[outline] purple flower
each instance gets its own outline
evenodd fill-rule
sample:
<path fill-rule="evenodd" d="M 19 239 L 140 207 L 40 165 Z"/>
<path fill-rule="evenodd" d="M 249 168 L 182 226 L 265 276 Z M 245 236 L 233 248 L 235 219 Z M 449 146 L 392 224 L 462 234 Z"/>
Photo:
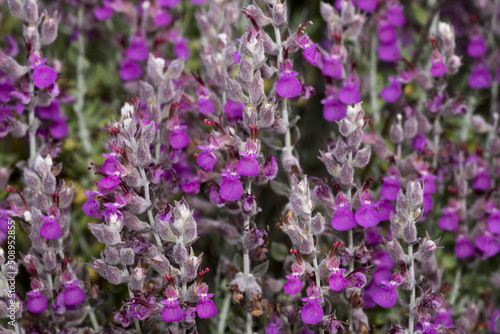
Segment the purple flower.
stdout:
<path fill-rule="evenodd" d="M 208 90 L 205 86 L 199 85 L 196 92 L 198 99 L 198 104 L 200 113 L 205 114 L 213 113 L 214 109 L 214 106 L 209 97 L 210 95 Z"/>
<path fill-rule="evenodd" d="M 398 193 L 401 188 L 399 183 L 400 179 L 399 178 L 397 169 L 395 167 L 391 167 L 388 171 L 388 176 L 383 177 L 383 183 L 381 187 L 380 194 L 380 198 L 389 201 L 396 201 Z"/>
<path fill-rule="evenodd" d="M 268 326 L 266 326 L 265 331 L 266 334 L 280 334 L 281 320 L 278 314 L 275 314 L 270 318 Z"/>
<path fill-rule="evenodd" d="M 396 77 L 389 77 L 389 81 L 391 82 L 389 86 L 385 87 L 381 90 L 381 97 L 387 102 L 392 103 L 396 101 L 400 97 L 402 92 L 400 80 Z"/>
<path fill-rule="evenodd" d="M 333 87 L 328 87 L 326 92 L 327 96 L 320 102 L 324 105 L 323 114 L 325 120 L 330 121 L 334 121 L 342 119 L 346 116 L 347 109 L 345 105 L 339 101 L 336 89 Z"/>
<path fill-rule="evenodd" d="M 418 133 L 412 140 L 412 147 L 416 150 L 420 152 L 421 152 L 424 150 L 427 143 L 427 139 L 423 133 L 422 132 L 418 132 Z"/>
<path fill-rule="evenodd" d="M 165 299 L 160 302 L 165 305 L 162 311 L 162 320 L 172 322 L 183 320 L 183 312 L 180 306 L 179 307 L 178 294 L 174 288 L 168 287 L 165 293 L 167 297 L 166 301 Z"/>
<path fill-rule="evenodd" d="M 244 103 L 236 102 L 230 99 L 228 99 L 224 107 L 224 111 L 229 121 L 233 121 L 236 120 L 241 119 L 243 115 L 243 111 Z"/>
<path fill-rule="evenodd" d="M 66 306 L 74 306 L 79 304 L 85 300 L 85 294 L 81 288 L 77 285 L 82 282 L 78 280 L 73 280 L 75 281 L 66 282 L 65 285 L 66 288 L 64 292 L 64 302 Z"/>
<path fill-rule="evenodd" d="M 312 286 L 307 289 L 308 298 L 302 298 L 302 301 L 306 302 L 301 311 L 300 312 L 302 321 L 307 324 L 315 324 L 321 321 L 324 314 L 320 302 L 318 290 L 316 286 Z"/>
<path fill-rule="evenodd" d="M 33 81 L 35 86 L 39 88 L 43 88 L 49 86 L 55 82 L 57 78 L 57 74 L 55 70 L 45 64 L 47 59 L 41 59 L 39 55 L 34 53 L 29 56 L 30 64 L 30 68 L 34 69 L 33 74 Z"/>
<path fill-rule="evenodd" d="M 127 59 L 123 59 L 121 63 L 120 76 L 123 81 L 128 81 L 136 79 L 140 77 L 142 73 L 142 69 L 140 65 L 133 61 Z"/>
<path fill-rule="evenodd" d="M 460 234 L 457 238 L 455 248 L 455 253 L 458 259 L 459 258 L 466 258 L 471 256 L 474 255 L 475 251 L 474 252 L 474 247 L 467 236 L 468 235 L 462 234 Z"/>
<path fill-rule="evenodd" d="M 148 55 L 148 49 L 146 43 L 146 41 L 144 37 L 136 36 L 137 37 L 132 37 L 130 41 L 130 45 L 126 51 L 126 56 L 129 60 L 136 61 L 143 61 L 147 59 Z"/>
<path fill-rule="evenodd" d="M 378 0 L 358 0 L 358 6 L 360 9 L 368 12 L 372 12 L 376 9 Z"/>
<path fill-rule="evenodd" d="M 343 231 L 351 229 L 355 227 L 356 221 L 354 213 L 349 209 L 350 203 L 348 203 L 346 197 L 342 193 L 338 193 L 336 201 L 337 205 L 332 208 L 336 211 L 332 218 L 331 223 L 333 228 L 338 231 Z"/>
<path fill-rule="evenodd" d="M 200 188 L 200 183 L 197 178 L 190 178 L 189 181 L 182 184 L 182 190 L 187 193 L 192 194 L 196 194 L 199 192 Z"/>
<path fill-rule="evenodd" d="M 278 166 L 274 157 L 275 156 L 269 155 L 266 159 L 264 163 L 262 168 L 264 176 L 268 179 L 273 179 L 277 176 L 278 172 Z"/>
<path fill-rule="evenodd" d="M 454 208 L 445 208 L 442 210 L 443 214 L 439 220 L 439 227 L 445 230 L 453 231 L 457 229 L 459 220 L 457 215 L 456 214 L 456 209 Z"/>
<path fill-rule="evenodd" d="M 397 41 L 393 42 L 388 44 L 384 44 L 380 43 L 378 46 L 378 53 L 380 60 L 388 62 L 393 62 L 400 57 L 400 52 L 398 46 Z"/>
<path fill-rule="evenodd" d="M 28 308 L 30 312 L 34 313 L 38 313 L 42 312 L 46 310 L 48 306 L 47 299 L 41 292 L 40 290 L 34 290 L 29 292 L 26 294 L 30 297 L 28 301 Z"/>
<path fill-rule="evenodd" d="M 180 2 L 182 0 L 159 0 L 159 4 L 166 7 L 173 8 L 177 6 Z"/>
<path fill-rule="evenodd" d="M 292 263 L 292 274 L 286 275 L 288 282 L 284 284 L 284 290 L 287 294 L 292 295 L 298 294 L 302 290 L 303 284 L 300 278 L 301 275 L 303 274 L 304 270 L 303 266 L 299 265 L 298 263 L 294 263 L 293 265 Z"/>
<path fill-rule="evenodd" d="M 171 23 L 172 19 L 171 15 L 165 10 L 161 10 L 155 15 L 154 20 L 155 24 L 160 27 L 162 27 L 166 26 Z"/>
<path fill-rule="evenodd" d="M 477 190 L 485 191 L 490 189 L 492 185 L 492 182 L 488 172 L 485 168 L 479 168 L 475 177 L 473 181 L 473 187 L 476 191 Z"/>
<path fill-rule="evenodd" d="M 488 229 L 491 233 L 496 234 L 500 234 L 500 210 L 495 209 L 489 216 L 487 220 L 487 223 Z"/>
<path fill-rule="evenodd" d="M 240 199 L 242 194 L 243 188 L 242 184 L 239 180 L 240 176 L 235 172 L 233 166 L 229 167 L 231 168 L 226 169 L 222 169 L 222 176 L 220 186 L 220 194 L 222 198 L 228 201 L 235 201 Z"/>
<path fill-rule="evenodd" d="M 210 293 L 211 294 L 201 294 L 200 297 L 200 301 L 197 303 L 196 308 L 197 313 L 200 318 L 202 318 L 206 319 L 215 316 L 217 313 L 217 309 L 214 303 L 210 298 L 212 298 L 214 294 Z"/>
<path fill-rule="evenodd" d="M 189 137 L 183 130 L 187 128 L 187 126 L 182 126 L 176 125 L 172 130 L 172 131 L 169 138 L 170 142 L 170 145 L 175 149 L 182 149 L 188 146 L 190 141 Z"/>
<path fill-rule="evenodd" d="M 334 268 L 331 268 L 331 273 L 332 273 L 329 278 L 329 284 L 330 288 L 334 291 L 341 291 L 345 289 L 347 285 L 347 281 L 343 274 L 346 270 L 346 269 L 336 267 L 332 267 Z"/>
<path fill-rule="evenodd" d="M 378 213 L 380 221 L 386 221 L 390 219 L 390 213 L 395 211 L 393 207 L 389 201 L 383 200 L 378 202 Z"/>
<path fill-rule="evenodd" d="M 404 8 L 403 6 L 395 2 L 389 5 L 386 15 L 388 23 L 394 26 L 402 26 L 406 23 L 405 17 L 403 12 Z"/>
<path fill-rule="evenodd" d="M 397 39 L 397 33 L 394 27 L 388 23 L 384 23 L 379 25 L 379 31 L 378 33 L 379 39 L 382 44 L 389 44 L 395 42 Z"/>
<path fill-rule="evenodd" d="M 492 257 L 499 253 L 500 251 L 500 241 L 498 236 L 495 236 L 489 233 L 490 232 L 486 232 L 481 235 L 476 236 L 474 240 L 475 244 L 477 248 L 484 252 L 487 257 Z"/>
<path fill-rule="evenodd" d="M 343 82 L 344 86 L 339 91 L 339 99 L 341 103 L 347 104 L 358 103 L 361 99 L 361 95 L 359 89 L 359 81 L 357 76 L 355 72 L 354 72 Z"/>
<path fill-rule="evenodd" d="M 277 83 L 276 88 L 277 93 L 281 96 L 286 98 L 290 98 L 298 96 L 301 92 L 302 88 L 299 81 L 296 77 L 298 74 L 298 72 L 292 71 L 292 61 L 287 60 L 282 63 L 282 72 L 279 74 L 280 78 Z"/>
<path fill-rule="evenodd" d="M 181 38 L 177 40 L 174 45 L 174 52 L 177 58 L 184 58 L 186 61 L 189 57 L 189 49 L 186 42 L 187 42 L 187 39 L 185 38 Z"/>
<path fill-rule="evenodd" d="M 107 6 L 106 5 L 106 3 L 104 3 L 105 6 L 101 7 L 98 7 L 94 9 L 94 15 L 96 18 L 96 19 L 101 21 L 109 19 L 111 16 L 112 18 L 113 12 L 114 12 L 112 8 Z"/>
<path fill-rule="evenodd" d="M 323 75 L 338 79 L 342 78 L 342 65 L 340 55 L 334 55 L 336 54 L 332 55 L 324 56 L 322 58 L 322 66 L 321 70 Z"/>
<path fill-rule="evenodd" d="M 485 42 L 482 34 L 478 31 L 475 33 L 471 34 L 470 38 L 469 43 L 467 46 L 467 54 L 473 58 L 477 58 L 482 56 L 486 54 L 487 50 L 487 46 Z"/>
<path fill-rule="evenodd" d="M 244 176 L 248 176 L 253 177 L 259 175 L 259 164 L 256 158 L 260 156 L 256 151 L 256 146 L 254 142 L 249 140 L 247 143 L 247 151 L 241 152 L 241 157 L 237 164 L 236 170 L 239 175 Z"/>
<path fill-rule="evenodd" d="M 477 62 L 473 65 L 473 69 L 468 79 L 468 83 L 471 88 L 479 89 L 484 88 L 489 88 L 491 85 L 492 77 L 486 65 L 482 62 Z"/>
<path fill-rule="evenodd" d="M 44 222 L 40 229 L 40 233 L 43 238 L 48 239 L 55 239 L 61 236 L 61 228 L 58 222 L 57 221 L 57 217 L 53 216 L 43 216 L 43 220 Z"/>
<path fill-rule="evenodd" d="M 434 49 L 431 55 L 431 61 L 432 65 L 430 69 L 430 71 L 431 75 L 435 77 L 439 77 L 443 76 L 446 72 L 446 66 L 444 63 L 443 57 L 439 50 L 435 49 Z"/>
<path fill-rule="evenodd" d="M 215 156 L 212 152 L 215 148 L 214 146 L 210 145 L 201 145 L 197 147 L 201 149 L 202 149 L 202 153 L 199 154 L 196 159 L 197 164 L 205 170 L 207 171 L 211 171 L 217 161 L 217 160 Z"/>
<path fill-rule="evenodd" d="M 389 282 L 385 281 L 381 283 L 385 285 L 381 287 L 373 294 L 373 300 L 379 305 L 386 308 L 391 307 L 395 305 L 397 300 L 397 295 L 396 290 L 397 284 L 394 280 Z"/>
<path fill-rule="evenodd" d="M 378 205 L 372 201 L 372 196 L 370 190 L 365 190 L 367 191 L 362 192 L 360 197 L 360 201 L 361 207 L 356 210 L 355 218 L 357 223 L 361 226 L 366 227 L 366 228 L 376 226 L 380 221 L 379 215 L 375 209 Z"/>

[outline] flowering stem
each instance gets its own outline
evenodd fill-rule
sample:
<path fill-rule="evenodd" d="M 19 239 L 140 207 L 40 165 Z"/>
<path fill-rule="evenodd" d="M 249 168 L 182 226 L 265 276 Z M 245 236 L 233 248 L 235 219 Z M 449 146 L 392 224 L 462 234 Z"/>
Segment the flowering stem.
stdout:
<path fill-rule="evenodd" d="M 409 334 L 413 334 L 414 326 L 414 319 L 411 313 L 412 311 L 412 307 L 414 307 L 415 299 L 415 282 L 414 275 L 415 277 L 414 266 L 413 245 L 409 243 L 408 248 L 408 254 L 410 261 L 410 278 L 412 286 L 410 294 L 409 316 L 409 321 L 408 330 Z"/>
<path fill-rule="evenodd" d="M 376 90 L 377 84 L 377 46 L 378 42 L 376 34 L 373 34 L 371 40 L 370 65 L 369 80 L 370 78 L 370 102 L 371 112 L 373 116 L 374 124 L 376 127 L 380 121 L 380 117 L 378 107 L 378 91 Z"/>
<path fill-rule="evenodd" d="M 147 208 L 147 212 L 150 225 L 153 230 L 153 233 L 157 246 L 161 248 L 163 247 L 160 239 L 159 236 L 153 227 L 154 225 L 154 220 L 151 208 Z M 145 198 L 147 202 L 152 202 L 150 201 L 149 186 L 149 181 L 147 178 L 143 167 L 139 167 L 141 177 L 144 183 L 144 186 Z"/>
<path fill-rule="evenodd" d="M 442 130 L 441 125 L 439 120 L 439 116 L 435 118 L 433 127 L 434 129 L 434 150 L 435 150 L 433 158 L 433 168 L 437 168 L 437 162 L 439 146 L 440 134 L 441 136 Z"/>
<path fill-rule="evenodd" d="M 32 77 L 32 73 L 30 70 L 29 75 L 29 91 L 31 95 L 30 102 L 28 106 L 28 115 L 29 137 L 30 159 L 34 159 L 36 155 L 36 129 L 34 124 L 35 116 L 34 110 L 35 108 L 35 101 L 34 86 Z"/>
<path fill-rule="evenodd" d="M 84 35 L 82 32 L 84 9 L 83 5 L 80 5 L 78 11 L 78 17 L 77 21 L 79 33 L 78 35 L 77 46 L 78 58 L 77 56 L 76 79 L 77 88 L 76 91 L 76 100 L 73 108 L 78 120 L 79 130 L 79 134 L 84 151 L 88 156 L 92 151 L 89 139 L 89 132 L 87 128 L 83 111 L 86 90 L 83 71 L 84 71 L 85 51 L 85 42 Z"/>
<path fill-rule="evenodd" d="M 450 305 L 454 305 L 458 296 L 458 293 L 460 289 L 462 272 L 462 267 L 459 265 L 456 272 L 453 286 L 452 290 L 452 294 L 450 298 Z"/>
<path fill-rule="evenodd" d="M 248 300 L 248 282 L 250 271 L 250 267 L 249 250 L 245 247 L 243 257 L 243 270 L 245 286 L 246 295 Z M 250 312 L 247 312 L 246 318 L 246 334 L 252 334 L 252 316 Z M 244 223 L 244 233 L 249 230 L 250 226 L 250 216 L 246 216 Z M 252 180 L 250 180 L 247 185 L 247 193 L 251 193 Z"/>
<path fill-rule="evenodd" d="M 89 304 L 88 308 L 88 312 L 89 318 L 95 331 L 97 331 L 99 328 L 95 314 L 93 309 Z"/>
<path fill-rule="evenodd" d="M 431 12 L 428 17 L 427 21 L 424 27 L 421 31 L 421 33 L 419 41 L 415 49 L 413 59 L 412 57 L 411 63 L 416 64 L 420 55 L 422 54 L 422 49 L 425 44 L 428 40 L 428 35 L 431 27 L 434 21 L 434 17 L 438 14 L 440 8 L 444 0 L 436 0 L 433 7 Z"/>
<path fill-rule="evenodd" d="M 226 294 L 224 298 L 223 307 L 222 305 L 221 315 L 218 324 L 217 333 L 221 334 L 225 333 L 226 324 L 230 306 L 230 301 L 231 297 L 230 294 Z"/>

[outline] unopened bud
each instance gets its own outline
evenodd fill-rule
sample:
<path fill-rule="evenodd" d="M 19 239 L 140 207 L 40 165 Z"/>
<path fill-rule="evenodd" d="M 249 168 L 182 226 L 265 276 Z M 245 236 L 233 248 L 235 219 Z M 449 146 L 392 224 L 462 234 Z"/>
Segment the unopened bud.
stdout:
<path fill-rule="evenodd" d="M 357 152 L 355 157 L 354 164 L 357 168 L 362 168 L 364 167 L 369 163 L 371 155 L 371 148 L 369 147 L 367 147 L 362 149 Z"/>
<path fill-rule="evenodd" d="M 38 6 L 36 2 L 36 0 L 25 0 L 23 7 L 24 11 L 24 16 L 26 21 L 32 24 L 36 23 L 38 19 Z"/>
<path fill-rule="evenodd" d="M 413 221 L 409 221 L 405 226 L 403 230 L 403 238 L 406 243 L 411 244 L 415 243 L 417 239 L 417 232 L 415 224 Z"/>
<path fill-rule="evenodd" d="M 273 6 L 272 15 L 272 22 L 274 26 L 279 27 L 284 26 L 287 22 L 287 9 L 286 2 L 282 4 L 278 3 Z"/>
<path fill-rule="evenodd" d="M 8 3 L 11 14 L 15 17 L 21 20 L 25 20 L 25 18 L 23 6 L 23 1 L 21 0 L 8 0 Z"/>
<path fill-rule="evenodd" d="M 42 45 L 48 45 L 54 42 L 54 41 L 57 37 L 58 33 L 58 22 L 56 18 L 54 17 L 49 17 L 47 13 L 46 13 L 42 24 L 41 31 L 41 37 L 40 41 Z"/>
<path fill-rule="evenodd" d="M 340 182 L 344 185 L 351 185 L 353 182 L 354 174 L 354 170 L 350 165 L 346 163 L 342 168 L 341 170 L 340 177 Z"/>

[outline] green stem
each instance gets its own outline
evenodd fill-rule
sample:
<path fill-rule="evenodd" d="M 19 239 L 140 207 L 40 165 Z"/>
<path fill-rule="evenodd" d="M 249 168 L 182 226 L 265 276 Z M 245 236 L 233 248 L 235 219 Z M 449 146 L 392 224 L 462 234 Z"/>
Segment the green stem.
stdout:
<path fill-rule="evenodd" d="M 414 307 L 415 301 L 415 278 L 414 280 L 415 275 L 414 266 L 413 245 L 409 244 L 408 247 L 408 254 L 410 261 L 410 278 L 412 286 L 410 294 L 409 316 L 409 321 L 408 330 L 409 334 L 413 334 L 414 328 L 414 319 L 411 313 L 412 313 L 412 307 Z"/>

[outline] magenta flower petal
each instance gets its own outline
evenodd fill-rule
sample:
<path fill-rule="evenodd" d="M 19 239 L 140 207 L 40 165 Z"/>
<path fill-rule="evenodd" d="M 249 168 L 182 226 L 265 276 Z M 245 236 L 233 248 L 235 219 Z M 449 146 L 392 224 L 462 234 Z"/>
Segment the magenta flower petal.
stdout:
<path fill-rule="evenodd" d="M 333 121 L 339 120 L 345 117 L 346 115 L 347 109 L 345 105 L 341 103 L 336 100 L 331 101 L 333 102 L 329 102 L 324 105 L 323 114 L 325 120 L 330 122 Z"/>
<path fill-rule="evenodd" d="M 69 306 L 73 306 L 79 304 L 85 300 L 85 294 L 82 289 L 78 286 L 72 283 L 72 284 L 65 289 L 64 294 L 64 301 L 65 305 Z"/>
<path fill-rule="evenodd" d="M 340 208 L 334 215 L 331 222 L 333 228 L 338 231 L 343 231 L 351 229 L 355 227 L 356 223 L 355 216 L 351 210 L 347 208 Z"/>
<path fill-rule="evenodd" d="M 330 77 L 339 79 L 342 78 L 342 68 L 341 59 L 337 57 L 329 56 L 323 58 L 322 74 Z"/>
<path fill-rule="evenodd" d="M 496 234 L 500 234 L 500 212 L 495 212 L 490 215 L 487 220 L 488 230 L 492 233 Z"/>
<path fill-rule="evenodd" d="M 182 149 L 188 146 L 190 141 L 189 137 L 184 131 L 179 129 L 174 129 L 170 135 L 170 145 L 175 149 Z"/>
<path fill-rule="evenodd" d="M 298 294 L 302 290 L 303 284 L 299 276 L 295 275 L 291 275 L 293 276 L 288 280 L 288 282 L 284 284 L 284 290 L 287 294 L 292 295 Z"/>
<path fill-rule="evenodd" d="M 471 39 L 467 47 L 467 51 L 468 55 L 474 58 L 480 57 L 487 53 L 487 46 L 482 36 L 480 36 L 473 39 Z"/>
<path fill-rule="evenodd" d="M 208 151 L 202 151 L 204 152 L 200 153 L 196 159 L 197 164 L 205 170 L 207 171 L 211 171 L 217 161 L 217 160 L 214 154 Z"/>
<path fill-rule="evenodd" d="M 380 221 L 379 215 L 378 214 L 376 210 L 370 206 L 360 206 L 362 207 L 358 208 L 355 215 L 356 221 L 360 226 L 367 227 L 372 227 L 377 225 Z"/>
<path fill-rule="evenodd" d="M 127 81 L 133 80 L 138 78 L 140 77 L 142 73 L 142 69 L 140 65 L 132 61 L 126 60 L 122 62 L 122 66 L 120 70 L 120 76 L 122 80 Z"/>
<path fill-rule="evenodd" d="M 120 180 L 118 176 L 119 175 L 111 174 L 113 175 L 109 175 L 106 177 L 101 178 L 101 186 L 106 189 L 114 189 L 120 184 Z"/>
<path fill-rule="evenodd" d="M 433 62 L 430 71 L 431 75 L 435 77 L 440 77 L 446 73 L 446 66 L 443 61 L 439 61 L 437 62 Z"/>
<path fill-rule="evenodd" d="M 48 306 L 47 299 L 39 290 L 35 292 L 32 291 L 27 294 L 31 296 L 30 297 L 28 301 L 28 308 L 30 312 L 34 313 L 38 313 L 42 312 L 46 310 Z"/>
<path fill-rule="evenodd" d="M 369 12 L 373 12 L 376 8 L 377 6 L 377 0 L 358 0 L 358 7 L 362 10 Z"/>
<path fill-rule="evenodd" d="M 315 324 L 321 321 L 324 315 L 323 310 L 320 304 L 316 301 L 311 301 L 313 302 L 307 302 L 304 306 L 301 311 L 301 317 L 304 323 L 309 324 Z"/>
<path fill-rule="evenodd" d="M 339 90 L 339 99 L 342 103 L 350 105 L 351 104 L 360 102 L 361 98 L 361 95 L 357 86 L 353 85 L 347 85 L 343 87 L 343 88 Z"/>
<path fill-rule="evenodd" d="M 373 296 L 373 300 L 379 305 L 386 308 L 391 307 L 395 305 L 397 300 L 397 294 L 394 288 L 393 288 L 386 286 L 382 286 L 375 292 Z"/>
<path fill-rule="evenodd" d="M 174 322 L 179 321 L 183 319 L 183 312 L 180 306 L 173 303 L 172 301 L 171 305 L 168 304 L 164 306 L 163 310 L 162 311 L 162 317 L 163 321 Z"/>
<path fill-rule="evenodd" d="M 389 44 L 394 42 L 397 38 L 397 33 L 394 27 L 388 24 L 384 24 L 384 25 L 379 27 L 379 38 L 381 43 L 385 44 Z"/>
<path fill-rule="evenodd" d="M 340 291 L 344 290 L 347 286 L 347 281 L 345 277 L 344 277 L 342 273 L 333 273 L 329 278 L 329 284 L 330 288 L 334 291 Z"/>
<path fill-rule="evenodd" d="M 61 236 L 62 232 L 60 226 L 55 219 L 53 220 L 49 220 L 47 221 L 41 226 L 40 231 L 41 236 L 46 239 L 55 239 Z"/>
<path fill-rule="evenodd" d="M 476 176 L 473 181 L 473 188 L 476 190 L 480 190 L 485 191 L 490 189 L 492 184 L 491 178 L 486 170 L 482 170 L 478 171 Z"/>
<path fill-rule="evenodd" d="M 44 65 L 37 67 L 33 72 L 33 81 L 35 86 L 39 88 L 43 88 L 48 86 L 52 84 L 56 81 L 57 77 L 57 74 L 55 70 L 48 66 Z"/>
<path fill-rule="evenodd" d="M 396 101 L 400 96 L 402 92 L 401 86 L 399 83 L 393 82 L 388 86 L 382 89 L 381 91 L 381 95 L 383 99 L 387 102 L 392 103 Z"/>
<path fill-rule="evenodd" d="M 287 73 L 283 73 L 277 84 L 276 89 L 277 93 L 281 96 L 286 98 L 290 98 L 298 96 L 301 93 L 302 89 L 299 81 L 296 77 L 291 74 Z"/>
<path fill-rule="evenodd" d="M 217 309 L 213 301 L 212 300 L 205 297 L 197 303 L 196 308 L 197 313 L 200 318 L 202 318 L 206 319 L 215 316 L 217 313 Z"/>
<path fill-rule="evenodd" d="M 230 99 L 228 99 L 224 107 L 224 111 L 228 119 L 228 120 L 232 121 L 234 120 L 241 119 L 243 115 L 243 109 L 244 103 L 236 102 Z"/>
<path fill-rule="evenodd" d="M 109 19 L 113 14 L 113 9 L 109 7 L 103 6 L 105 7 L 98 7 L 94 9 L 94 15 L 96 18 L 96 19 L 101 21 Z"/>
<path fill-rule="evenodd" d="M 456 242 L 455 249 L 455 253 L 458 259 L 459 258 L 466 258 L 471 256 L 474 255 L 475 251 L 474 247 L 466 235 L 459 237 Z"/>
<path fill-rule="evenodd" d="M 259 165 L 258 161 L 254 158 L 250 157 L 242 157 L 238 162 L 236 170 L 239 175 L 253 177 L 258 175 L 259 173 Z"/>
<path fill-rule="evenodd" d="M 386 44 L 379 44 L 378 49 L 378 53 L 380 60 L 388 62 L 394 62 L 400 56 L 400 52 L 397 44 L 397 40 L 392 43 Z"/>
<path fill-rule="evenodd" d="M 242 194 L 243 188 L 241 183 L 237 178 L 229 177 L 222 177 L 220 187 L 220 194 L 222 198 L 228 201 L 235 201 L 240 199 Z"/>
<path fill-rule="evenodd" d="M 157 26 L 162 27 L 167 26 L 172 21 L 172 17 L 171 16 L 166 10 L 162 10 L 161 12 L 154 17 L 154 21 Z"/>
<path fill-rule="evenodd" d="M 199 106 L 199 109 L 200 113 L 205 114 L 203 115 L 213 113 L 214 109 L 214 108 L 213 104 L 209 98 L 199 98 L 198 102 Z"/>
<path fill-rule="evenodd" d="M 455 212 L 446 209 L 442 211 L 445 213 L 440 217 L 439 222 L 439 227 L 445 230 L 453 231 L 457 229 L 459 220 Z"/>

